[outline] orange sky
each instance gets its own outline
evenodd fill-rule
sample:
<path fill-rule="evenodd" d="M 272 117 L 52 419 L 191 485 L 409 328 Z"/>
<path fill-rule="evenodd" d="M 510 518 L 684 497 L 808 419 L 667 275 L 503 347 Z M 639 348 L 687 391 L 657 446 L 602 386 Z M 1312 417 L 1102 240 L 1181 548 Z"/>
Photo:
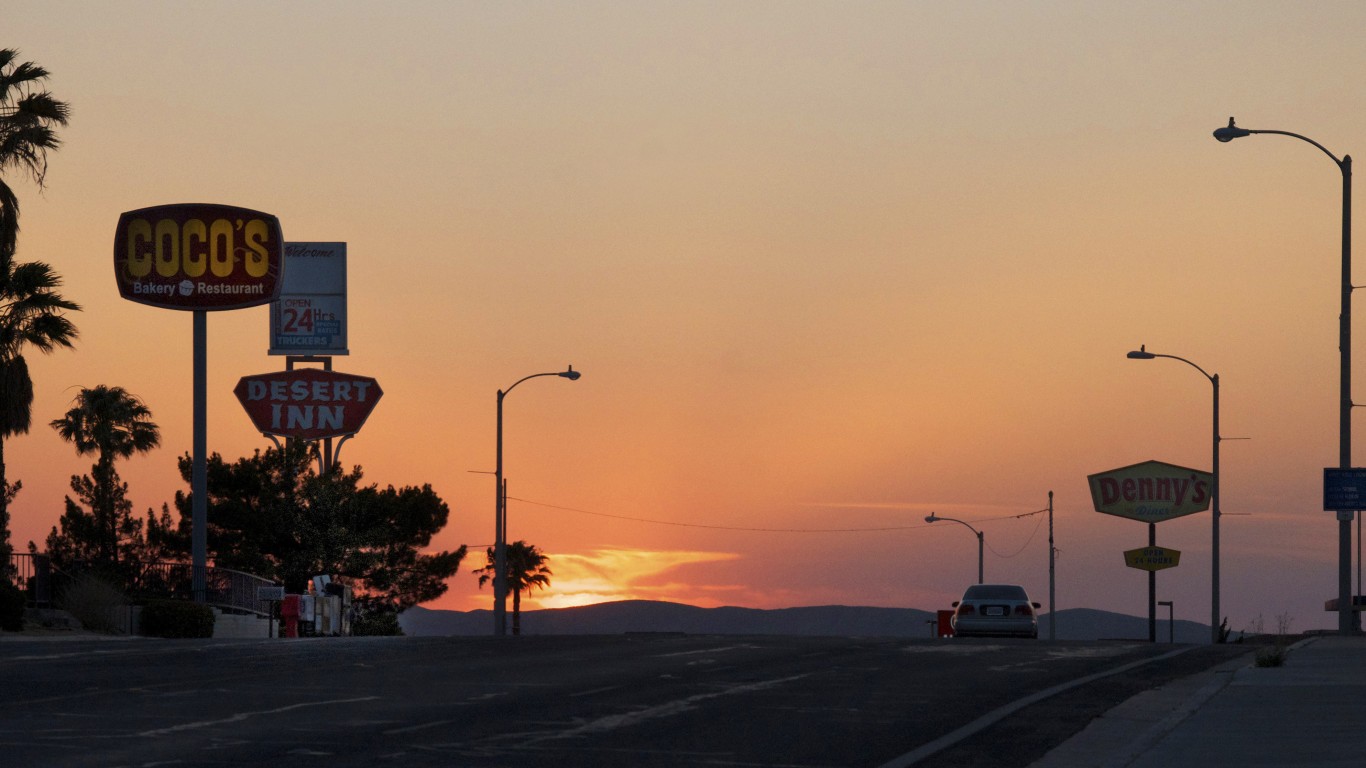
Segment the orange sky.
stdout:
<path fill-rule="evenodd" d="M 945 608 L 976 575 L 976 541 L 955 523 L 923 523 L 932 510 L 985 530 L 987 580 L 1018 582 L 1047 599 L 1047 522 L 1036 511 L 1056 492 L 1057 605 L 1146 613 L 1146 574 L 1124 567 L 1122 552 L 1147 543 L 1143 525 L 1091 511 L 1085 475 L 1149 459 L 1209 468 L 1210 385 L 1177 362 L 1125 360 L 1140 343 L 1221 374 L 1224 436 L 1223 461 L 1223 608 L 1235 630 L 1287 614 L 1296 629 L 1337 626 L 1322 601 L 1336 595 L 1337 522 L 1321 509 L 1322 467 L 1336 464 L 1340 175 L 1326 156 L 1293 138 L 1256 136 L 1221 146 L 1209 134 L 1236 114 L 1240 125 L 1305 133 L 1341 155 L 1366 146 L 1366 106 L 1341 75 L 1363 70 L 1363 5 L 1222 4 L 964 3 L 117 3 L 9 0 L 1 43 L 52 70 L 51 89 L 74 108 L 43 192 L 12 178 L 22 202 L 20 259 L 52 262 L 81 305 L 79 350 L 33 359 L 35 430 L 5 443 L 9 477 L 25 484 L 13 508 L 17 549 L 56 524 L 69 477 L 90 465 L 48 428 L 81 386 L 119 385 L 145 399 L 163 430 L 164 448 L 120 466 L 139 510 L 162 505 L 181 487 L 174 458 L 190 449 L 191 315 L 120 300 L 110 258 L 119 213 L 165 202 L 223 202 L 277 214 L 286 240 L 348 242 L 351 354 L 334 367 L 380 380 L 385 398 L 340 456 L 379 484 L 432 484 L 454 510 L 439 547 L 492 541 L 495 392 L 525 375 L 574 365 L 584 378 L 530 380 L 505 401 L 511 532 L 550 553 L 554 587 L 523 605 L 556 606 L 629 596 L 759 608 L 830 603 Z M 209 449 L 234 458 L 266 446 L 231 393 L 239 377 L 284 367 L 270 355 L 265 308 L 209 316 Z M 1209 514 L 1161 524 L 1158 542 L 1183 551 L 1180 567 L 1159 574 L 1159 599 L 1175 600 L 1177 618 L 1210 619 Z M 435 607 L 489 607 L 467 566 Z"/>

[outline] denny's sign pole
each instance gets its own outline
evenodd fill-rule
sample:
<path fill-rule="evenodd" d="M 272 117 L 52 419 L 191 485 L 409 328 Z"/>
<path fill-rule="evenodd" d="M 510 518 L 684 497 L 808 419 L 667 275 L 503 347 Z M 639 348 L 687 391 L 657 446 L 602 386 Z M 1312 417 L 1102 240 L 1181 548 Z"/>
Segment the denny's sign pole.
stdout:
<path fill-rule="evenodd" d="M 121 214 L 117 227 L 114 248 L 115 275 L 121 297 L 150 306 L 193 312 L 192 589 L 195 602 L 204 602 L 206 589 L 207 516 L 206 426 L 207 418 L 207 311 L 247 308 L 269 303 L 277 297 L 280 286 L 283 238 L 277 217 L 245 208 L 211 204 L 174 204 L 139 209 Z"/>
<path fill-rule="evenodd" d="M 1126 552 L 1126 565 L 1148 571 L 1149 642 L 1156 642 L 1156 570 L 1177 565 L 1180 553 L 1159 548 L 1156 543 L 1156 524 L 1168 520 L 1209 509 L 1214 489 L 1214 474 L 1157 461 L 1149 461 L 1090 475 L 1088 479 L 1095 511 L 1148 523 L 1148 548 Z"/>

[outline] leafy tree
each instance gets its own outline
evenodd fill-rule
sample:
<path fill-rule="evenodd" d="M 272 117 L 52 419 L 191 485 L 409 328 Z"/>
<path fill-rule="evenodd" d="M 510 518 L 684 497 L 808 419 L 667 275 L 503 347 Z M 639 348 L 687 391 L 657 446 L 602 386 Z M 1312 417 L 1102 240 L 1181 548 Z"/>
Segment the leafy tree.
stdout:
<path fill-rule="evenodd" d="M 466 547 L 434 553 L 422 552 L 449 520 L 449 508 L 429 486 L 396 488 L 360 485 L 363 478 L 360 468 L 344 474 L 338 466 L 321 476 L 313 468 L 313 455 L 305 445 L 292 443 L 282 450 L 267 449 L 228 465 L 217 453 L 207 460 L 208 548 L 216 565 L 241 570 L 282 581 L 289 591 L 303 591 L 312 574 L 331 574 L 351 582 L 359 599 L 398 610 L 441 596 L 466 554 Z M 192 499 L 183 491 L 176 496 L 183 531 L 189 527 Z M 189 482 L 192 462 L 187 455 L 180 460 L 181 476 Z"/>
<path fill-rule="evenodd" d="M 512 635 L 520 635 L 520 597 L 523 591 L 530 592 L 538 588 L 549 588 L 552 571 L 547 567 L 548 557 L 535 546 L 520 540 L 507 544 L 505 554 L 507 587 L 513 594 Z M 480 588 L 491 581 L 497 572 L 494 547 L 489 547 L 486 552 L 487 564 L 478 571 Z"/>
<path fill-rule="evenodd" d="M 113 465 L 95 464 L 90 474 L 71 477 L 71 487 L 76 496 L 75 501 L 69 495 L 65 499 L 65 509 L 57 525 L 52 528 L 46 540 L 46 551 L 57 566 L 80 563 L 99 571 L 104 577 L 129 587 L 136 581 L 142 563 L 141 555 L 146 548 L 142 521 L 132 515 L 132 503 L 127 499 L 128 484 L 122 481 Z"/>
<path fill-rule="evenodd" d="M 23 353 L 29 346 L 46 354 L 59 347 L 71 347 L 78 332 L 62 312 L 81 309 L 55 292 L 61 281 L 49 265 L 39 262 L 15 264 L 19 223 L 18 196 L 4 178 L 8 171 L 26 172 L 41 189 L 47 172 L 47 152 L 61 146 L 55 129 L 68 123 L 69 107 L 41 87 L 50 73 L 31 62 L 17 62 L 18 51 L 0 48 L 0 563 L 7 567 L 10 553 L 8 504 L 21 485 L 7 482 L 3 454 L 4 438 L 29 432 L 34 389 Z"/>
<path fill-rule="evenodd" d="M 115 460 L 146 452 L 160 445 L 159 427 L 151 420 L 151 412 L 143 402 L 122 388 L 101 386 L 82 388 L 66 415 L 49 423 L 62 438 L 74 444 L 78 455 L 97 454 L 97 460 L 90 475 L 72 477 L 71 487 L 89 508 L 88 514 L 68 496 L 59 535 L 55 527 L 48 540 L 48 551 L 61 560 L 71 557 L 91 560 L 114 571 L 118 570 L 122 551 L 142 545 L 142 523 L 132 515 L 131 503 L 127 499 L 127 484 L 122 482 L 115 468 Z"/>
<path fill-rule="evenodd" d="M 449 508 L 427 483 L 419 488 L 410 486 L 396 490 L 392 485 L 380 490 L 376 485 L 361 489 L 355 500 L 361 530 L 369 530 L 363 538 L 367 543 L 353 557 L 354 574 L 363 580 L 369 597 L 394 605 L 400 610 L 438 598 L 448 590 L 447 580 L 456 573 L 467 552 L 466 547 L 429 554 L 421 553 L 449 519 Z"/>

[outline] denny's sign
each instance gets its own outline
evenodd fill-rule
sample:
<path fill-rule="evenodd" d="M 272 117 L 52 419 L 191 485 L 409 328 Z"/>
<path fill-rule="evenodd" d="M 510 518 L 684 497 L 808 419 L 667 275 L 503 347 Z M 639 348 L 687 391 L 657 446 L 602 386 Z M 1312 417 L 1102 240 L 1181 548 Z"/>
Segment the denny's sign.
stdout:
<path fill-rule="evenodd" d="M 357 433 L 383 394 L 376 379 L 315 368 L 306 368 L 242 377 L 234 392 L 254 424 L 262 433 L 306 440 L 315 440 Z"/>
<path fill-rule="evenodd" d="M 221 310 L 245 308 L 269 303 L 278 297 L 282 267 L 283 242 L 278 217 L 249 209 L 218 204 L 173 204 L 140 209 L 123 213 L 119 219 L 114 248 L 114 264 L 120 295 L 129 300 L 163 308 L 183 310 Z"/>
<path fill-rule="evenodd" d="M 1212 502 L 1213 474 L 1158 461 L 1149 461 L 1087 476 L 1095 510 L 1099 512 L 1151 523 L 1155 523 L 1207 510 Z"/>

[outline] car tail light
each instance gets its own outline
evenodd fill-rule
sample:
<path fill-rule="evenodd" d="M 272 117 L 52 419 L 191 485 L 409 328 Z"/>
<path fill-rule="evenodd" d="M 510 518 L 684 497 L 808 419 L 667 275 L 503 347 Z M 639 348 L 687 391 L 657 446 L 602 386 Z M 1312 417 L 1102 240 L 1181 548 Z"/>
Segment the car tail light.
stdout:
<path fill-rule="evenodd" d="M 1014 611 L 1016 615 L 1028 616 L 1032 616 L 1033 612 L 1031 607 L 1027 605 L 1017 605 Z"/>
<path fill-rule="evenodd" d="M 957 616 L 975 614 L 974 606 L 967 604 L 960 604 L 957 610 Z"/>

